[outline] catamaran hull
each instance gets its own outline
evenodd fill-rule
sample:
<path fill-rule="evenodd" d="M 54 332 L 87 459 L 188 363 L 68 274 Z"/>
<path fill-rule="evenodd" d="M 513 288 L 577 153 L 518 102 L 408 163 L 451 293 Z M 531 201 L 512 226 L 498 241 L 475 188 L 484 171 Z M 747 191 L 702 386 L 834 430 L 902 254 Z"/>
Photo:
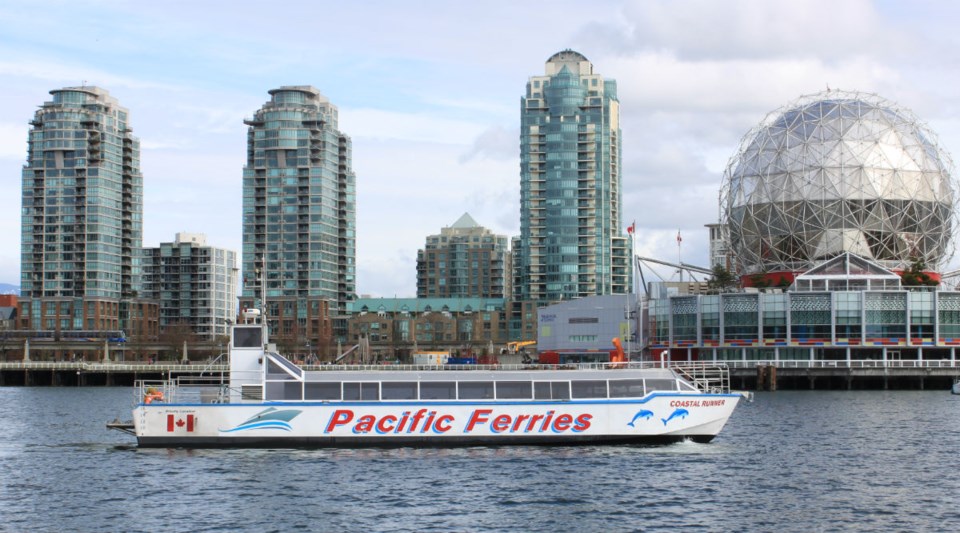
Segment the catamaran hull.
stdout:
<path fill-rule="evenodd" d="M 654 393 L 643 399 L 618 400 L 483 402 L 420 401 L 414 402 L 263 402 L 232 404 L 143 404 L 134 409 L 134 425 L 139 447 L 152 447 L 432 447 L 494 445 L 660 444 L 688 440 L 708 443 L 721 431 L 742 397 L 738 394 Z"/>

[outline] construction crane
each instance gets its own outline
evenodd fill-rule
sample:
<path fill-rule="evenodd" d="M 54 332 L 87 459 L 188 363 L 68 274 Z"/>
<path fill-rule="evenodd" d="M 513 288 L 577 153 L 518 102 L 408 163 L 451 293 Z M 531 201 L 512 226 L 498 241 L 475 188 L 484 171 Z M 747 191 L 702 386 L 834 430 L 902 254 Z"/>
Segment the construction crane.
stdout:
<path fill-rule="evenodd" d="M 526 351 L 522 350 L 527 346 L 534 345 L 538 342 L 534 340 L 530 340 L 526 341 L 507 342 L 507 353 L 512 354 L 516 354 L 519 350 Z"/>

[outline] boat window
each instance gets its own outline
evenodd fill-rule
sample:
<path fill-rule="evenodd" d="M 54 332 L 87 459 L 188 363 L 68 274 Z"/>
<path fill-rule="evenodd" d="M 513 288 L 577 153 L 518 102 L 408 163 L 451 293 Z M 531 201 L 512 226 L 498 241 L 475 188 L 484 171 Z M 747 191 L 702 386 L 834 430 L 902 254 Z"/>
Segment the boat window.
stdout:
<path fill-rule="evenodd" d="M 242 327 L 238 326 L 233 328 L 233 346 L 237 348 L 258 348 L 262 347 L 262 326 L 250 327 Z"/>
<path fill-rule="evenodd" d="M 496 397 L 499 399 L 531 399 L 532 395 L 532 383 L 528 381 L 498 381 L 496 384 Z"/>
<path fill-rule="evenodd" d="M 571 382 L 571 388 L 572 392 L 571 397 L 576 398 L 607 398 L 607 384 L 606 380 L 579 380 Z"/>
<path fill-rule="evenodd" d="M 417 382 L 381 382 L 381 392 L 383 400 L 417 400 Z"/>
<path fill-rule="evenodd" d="M 639 379 L 635 380 L 609 380 L 610 394 L 610 398 L 621 398 L 634 397 L 638 398 L 644 396 L 644 387 L 643 380 Z"/>
<path fill-rule="evenodd" d="M 268 359 L 267 370 L 267 379 L 276 380 L 290 380 L 295 379 L 272 359 Z"/>
<path fill-rule="evenodd" d="M 420 382 L 420 399 L 424 400 L 447 399 L 456 399 L 456 382 Z"/>
<path fill-rule="evenodd" d="M 305 385 L 305 399 L 310 400 L 341 400 L 341 384 L 338 382 L 307 382 Z"/>
<path fill-rule="evenodd" d="M 548 400 L 552 398 L 551 393 L 550 382 L 534 382 L 534 399 L 541 400 Z"/>
<path fill-rule="evenodd" d="M 273 353 L 269 353 L 267 358 L 271 361 L 285 368 L 286 372 L 293 376 L 300 378 L 303 376 L 303 370 L 299 367 L 279 354 Z"/>
<path fill-rule="evenodd" d="M 570 391 L 570 383 L 567 381 L 558 381 L 554 382 L 551 382 L 551 391 L 552 399 L 559 400 L 568 400 L 571 398 Z"/>
<path fill-rule="evenodd" d="M 646 388 L 648 392 L 653 391 L 672 391 L 676 390 L 676 380 L 672 379 L 646 379 L 645 382 Z"/>
<path fill-rule="evenodd" d="M 494 399 L 494 386 L 492 381 L 461 381 L 459 384 L 459 399 Z"/>
<path fill-rule="evenodd" d="M 375 401 L 379 400 L 379 388 L 377 382 L 345 382 L 343 385 L 343 397 L 344 401 Z"/>
<path fill-rule="evenodd" d="M 300 381 L 267 381 L 265 385 L 266 400 L 302 400 L 302 386 Z"/>
<path fill-rule="evenodd" d="M 570 400 L 570 395 L 569 382 L 563 381 L 558 381 L 554 382 L 534 382 L 534 398 L 537 400 Z"/>
<path fill-rule="evenodd" d="M 677 382 L 680 388 L 680 390 L 687 391 L 697 391 L 698 389 L 694 386 L 689 383 L 683 381 L 679 381 Z"/>

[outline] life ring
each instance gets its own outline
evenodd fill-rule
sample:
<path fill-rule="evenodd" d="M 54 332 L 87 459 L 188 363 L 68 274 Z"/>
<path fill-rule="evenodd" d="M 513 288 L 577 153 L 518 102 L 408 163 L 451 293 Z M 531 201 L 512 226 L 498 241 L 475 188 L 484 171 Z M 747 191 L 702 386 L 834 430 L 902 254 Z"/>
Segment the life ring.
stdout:
<path fill-rule="evenodd" d="M 150 404 L 154 401 L 163 401 L 164 396 L 162 391 L 151 388 L 147 390 L 144 399 L 144 404 Z"/>

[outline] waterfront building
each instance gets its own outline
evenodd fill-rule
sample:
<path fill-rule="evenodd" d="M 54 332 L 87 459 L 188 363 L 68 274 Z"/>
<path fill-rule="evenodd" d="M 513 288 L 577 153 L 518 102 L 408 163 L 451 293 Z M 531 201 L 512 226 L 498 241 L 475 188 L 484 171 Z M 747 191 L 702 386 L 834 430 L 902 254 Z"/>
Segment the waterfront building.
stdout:
<path fill-rule="evenodd" d="M 637 334 L 639 327 L 636 311 L 639 303 L 638 296 L 629 293 L 620 295 L 600 295 L 562 302 L 537 309 L 538 323 L 537 350 L 544 358 L 552 353 L 556 362 L 607 362 L 611 353 L 616 350 L 613 339 L 617 339 L 626 353 L 639 353 L 641 348 Z"/>
<path fill-rule="evenodd" d="M 350 345 L 355 345 L 365 339 L 369 344 L 371 355 L 381 360 L 408 360 L 411 354 L 418 351 L 443 351 L 476 356 L 497 354 L 510 340 L 509 302 L 502 298 L 366 298 L 362 297 L 348 304 Z M 536 314 L 527 320 L 529 332 L 536 328 Z"/>
<path fill-rule="evenodd" d="M 530 76 L 521 104 L 520 235 L 514 239 L 514 300 L 543 304 L 595 295 L 629 293 L 632 289 L 631 249 L 629 241 L 622 233 L 621 140 L 616 82 L 594 72 L 592 64 L 581 54 L 570 49 L 553 54 L 546 62 L 544 75 Z"/>
<path fill-rule="evenodd" d="M 133 136 L 128 111 L 103 88 L 82 86 L 51 90 L 52 97 L 35 112 L 28 138 L 28 157 L 22 172 L 20 328 L 60 331 L 73 330 L 126 330 L 148 336 L 157 335 L 156 304 L 139 298 L 139 272 L 137 257 L 142 241 L 143 179 L 140 169 L 140 142 Z"/>
<path fill-rule="evenodd" d="M 248 120 L 247 159 L 243 173 L 242 308 L 252 308 L 260 296 L 261 272 L 265 285 L 266 315 L 270 323 L 272 338 L 281 344 L 329 346 L 337 340 L 344 341 L 346 304 L 355 297 L 356 217 L 355 187 L 351 139 L 339 130 L 337 108 L 313 86 L 283 86 L 269 91 L 270 99 Z"/>
<path fill-rule="evenodd" d="M 204 234 L 177 233 L 174 242 L 160 243 L 159 247 L 144 248 L 142 252 L 143 292 L 145 297 L 159 301 L 159 327 L 161 335 L 172 328 L 185 327 L 199 340 L 212 341 L 229 335 L 229 326 L 236 318 L 238 274 L 235 251 L 208 245 Z"/>
<path fill-rule="evenodd" d="M 960 293 L 938 287 L 939 272 L 952 253 L 958 191 L 949 155 L 938 145 L 936 135 L 907 110 L 875 95 L 841 91 L 829 91 L 802 98 L 770 114 L 745 136 L 725 172 L 720 202 L 732 252 L 744 289 L 717 294 L 660 295 L 649 302 L 649 347 L 652 353 L 668 352 L 672 359 L 802 361 L 902 360 L 955 359 L 960 345 Z"/>
<path fill-rule="evenodd" d="M 497 298 L 502 299 L 510 297 L 510 256 L 507 237 L 495 234 L 479 224 L 466 212 L 452 226 L 442 228 L 440 234 L 427 237 L 425 247 L 417 252 L 417 298 Z"/>

